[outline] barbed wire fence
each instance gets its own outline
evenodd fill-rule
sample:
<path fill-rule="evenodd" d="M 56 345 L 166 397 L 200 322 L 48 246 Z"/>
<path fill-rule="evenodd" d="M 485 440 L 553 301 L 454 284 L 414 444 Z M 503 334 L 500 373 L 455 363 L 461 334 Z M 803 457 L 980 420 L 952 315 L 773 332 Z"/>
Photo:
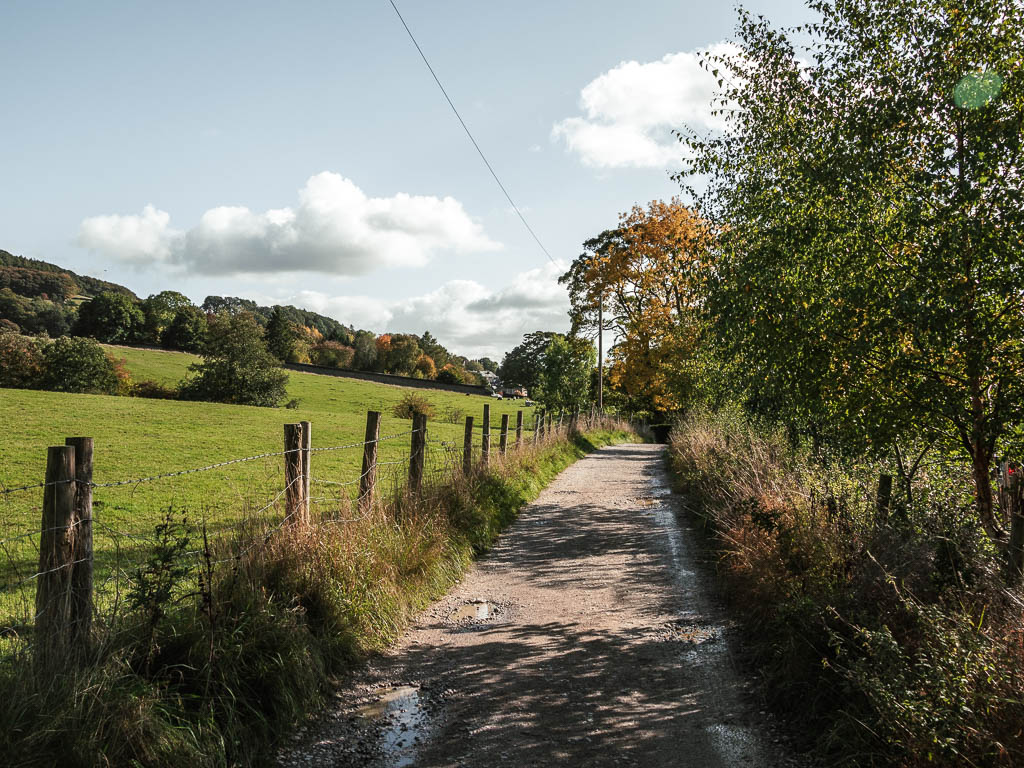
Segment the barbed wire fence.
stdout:
<path fill-rule="evenodd" d="M 59 652 L 88 640 L 92 618 L 98 607 L 116 606 L 132 583 L 134 573 L 173 526 L 172 516 L 185 517 L 168 506 L 163 529 L 143 531 L 106 510 L 117 510 L 117 493 L 134 494 L 139 487 L 255 464 L 264 477 L 257 487 L 278 485 L 259 500 L 253 487 L 236 489 L 245 506 L 240 520 L 212 522 L 214 545 L 209 544 L 206 518 L 201 522 L 203 546 L 174 550 L 175 558 L 192 558 L 208 569 L 238 565 L 289 527 L 356 524 L 380 512 L 388 503 L 433 492 L 521 451 L 574 433 L 613 426 L 613 420 L 599 413 L 534 411 L 532 424 L 525 423 L 523 410 L 502 416 L 499 428 L 492 430 L 489 403 L 480 422 L 467 415 L 463 440 L 431 437 L 425 415 L 415 413 L 411 430 L 380 436 L 380 412 L 368 411 L 365 439 L 338 445 L 313 446 L 311 423 L 284 424 L 284 450 L 229 459 L 201 466 L 104 482 L 92 482 L 93 446 L 91 438 L 68 438 L 65 445 L 48 448 L 44 481 L 0 488 L 0 513 L 17 497 L 42 496 L 40 505 L 27 505 L 42 525 L 11 530 L 13 519 L 26 520 L 25 503 L 19 505 L 20 514 L 3 515 L 4 534 L 0 541 L 0 654 L 5 640 Z M 317 472 L 315 454 L 362 452 L 360 471 L 348 476 Z M 399 441 L 408 441 L 408 451 L 401 450 Z"/>

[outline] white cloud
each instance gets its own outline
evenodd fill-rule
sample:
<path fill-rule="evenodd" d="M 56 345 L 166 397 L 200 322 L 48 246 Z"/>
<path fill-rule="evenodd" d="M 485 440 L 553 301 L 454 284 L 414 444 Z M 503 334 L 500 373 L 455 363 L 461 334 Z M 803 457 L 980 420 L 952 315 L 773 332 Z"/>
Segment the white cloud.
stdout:
<path fill-rule="evenodd" d="M 354 182 L 335 173 L 323 172 L 308 178 L 295 207 L 255 212 L 241 206 L 222 206 L 205 211 L 196 225 L 184 233 L 170 228 L 170 215 L 147 205 L 142 214 L 89 217 L 82 222 L 77 242 L 84 247 L 124 261 L 181 265 L 193 272 L 214 275 L 311 271 L 339 275 L 362 275 L 378 267 L 423 266 L 438 252 L 462 253 L 494 250 L 500 248 L 465 211 L 461 203 L 450 197 L 417 196 L 401 193 L 385 198 L 368 197 Z"/>
<path fill-rule="evenodd" d="M 717 86 L 716 78 L 700 66 L 700 52 L 681 52 L 666 55 L 661 60 L 643 63 L 633 61 L 623 62 L 598 77 L 582 89 L 580 102 L 585 115 L 563 119 L 552 128 L 552 139 L 564 141 L 569 150 L 577 154 L 584 164 L 594 167 L 666 167 L 678 162 L 685 150 L 670 132 L 686 126 L 699 131 L 720 130 L 725 126 L 722 116 L 711 114 Z M 713 56 L 735 55 L 739 50 L 730 43 L 718 43 L 706 51 Z"/>
<path fill-rule="evenodd" d="M 557 277 L 569 267 L 566 263 L 557 263 L 520 273 L 507 286 L 495 291 L 471 280 L 453 280 L 432 291 L 419 296 L 389 303 L 361 296 L 333 296 L 313 291 L 304 291 L 277 301 L 303 307 L 331 316 L 343 323 L 380 332 L 401 332 L 421 334 L 427 329 L 454 353 L 472 357 L 489 356 L 496 359 L 519 343 L 525 334 L 537 330 L 568 331 L 568 301 L 566 289 L 557 283 Z"/>

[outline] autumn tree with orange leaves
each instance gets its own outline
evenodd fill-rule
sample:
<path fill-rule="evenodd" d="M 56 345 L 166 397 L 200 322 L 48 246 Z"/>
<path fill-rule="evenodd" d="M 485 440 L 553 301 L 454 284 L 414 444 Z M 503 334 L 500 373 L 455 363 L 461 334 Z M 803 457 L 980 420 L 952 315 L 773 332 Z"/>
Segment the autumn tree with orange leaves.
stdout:
<path fill-rule="evenodd" d="M 572 333 L 593 338 L 598 330 L 599 305 L 604 302 L 603 320 L 605 333 L 616 341 L 610 352 L 610 382 L 613 389 L 625 397 L 633 409 L 666 413 L 680 410 L 697 385 L 697 361 L 700 333 L 696 296 L 701 269 L 707 258 L 711 233 L 706 222 L 674 198 L 669 201 L 653 201 L 645 208 L 638 206 L 620 216 L 619 226 L 585 242 L 584 251 L 559 280 L 568 286 L 571 307 Z"/>

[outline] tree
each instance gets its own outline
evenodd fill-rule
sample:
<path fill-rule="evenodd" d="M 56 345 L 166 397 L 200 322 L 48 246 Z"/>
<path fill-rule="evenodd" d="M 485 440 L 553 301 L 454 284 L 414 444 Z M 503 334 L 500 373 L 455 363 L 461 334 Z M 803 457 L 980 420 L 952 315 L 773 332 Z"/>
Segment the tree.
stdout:
<path fill-rule="evenodd" d="M 282 361 L 291 361 L 293 354 L 298 334 L 293 323 L 286 318 L 280 306 L 274 305 L 271 315 L 266 327 L 266 339 L 269 351 L 277 358 Z"/>
<path fill-rule="evenodd" d="M 618 340 L 613 361 L 612 385 L 621 389 L 639 410 L 677 411 L 693 398 L 694 386 L 683 373 L 695 368 L 694 358 L 700 347 L 699 290 L 702 267 L 707 260 L 711 237 L 710 225 L 676 199 L 667 202 L 654 200 L 645 208 L 638 206 L 620 216 L 619 226 L 584 243 L 584 250 L 559 281 L 568 285 L 573 333 L 593 338 L 598 330 L 599 308 L 604 304 L 603 328 Z"/>
<path fill-rule="evenodd" d="M 144 314 L 134 299 L 121 293 L 105 292 L 81 305 L 77 321 L 74 327 L 74 333 L 79 336 L 89 336 L 105 343 L 135 343 L 142 338 L 144 323 Z"/>
<path fill-rule="evenodd" d="M 576 406 L 585 407 L 590 395 L 590 375 L 596 364 L 596 351 L 590 340 L 554 335 L 546 349 L 542 383 L 543 401 L 548 408 L 570 409 Z"/>
<path fill-rule="evenodd" d="M 353 366 L 358 370 L 372 370 L 375 364 L 377 351 L 376 348 L 376 337 L 371 331 L 359 330 L 354 334 L 353 347 L 355 350 L 355 356 L 353 362 Z"/>
<path fill-rule="evenodd" d="M 45 346 L 43 367 L 42 388 L 54 391 L 101 394 L 118 394 L 119 382 L 114 362 L 94 339 L 63 336 Z"/>
<path fill-rule="evenodd" d="M 179 311 L 194 307 L 190 299 L 178 292 L 168 290 L 149 296 L 140 303 L 144 318 L 144 340 L 148 343 L 160 345 L 163 341 L 163 334 Z"/>
<path fill-rule="evenodd" d="M 311 349 L 311 360 L 313 364 L 327 367 L 346 368 L 351 366 L 355 353 L 353 348 L 334 341 L 323 340 Z"/>
<path fill-rule="evenodd" d="M 1012 0 L 981 0 L 969 4 L 969 13 L 944 0 L 817 0 L 810 4 L 822 22 L 803 31 L 800 46 L 761 19 L 742 14 L 739 29 L 741 55 L 708 60 L 729 106 L 727 130 L 718 136 L 686 138 L 693 157 L 684 170 L 710 178 L 698 206 L 717 225 L 716 262 L 707 296 L 716 335 L 766 402 L 833 434 L 842 444 L 882 450 L 912 429 L 962 452 L 972 467 L 978 521 L 993 540 L 1006 540 L 993 508 L 991 466 L 996 450 L 1007 447 L 1024 414 L 1024 275 L 1018 265 L 1024 234 L 1022 127 L 1024 120 L 1024 79 L 1019 75 L 1024 47 L 1024 7 Z"/>
<path fill-rule="evenodd" d="M 425 354 L 421 354 L 417 360 L 415 366 L 415 370 L 421 374 L 424 379 L 435 379 L 437 376 L 437 368 L 432 358 Z"/>
<path fill-rule="evenodd" d="M 200 352 L 204 343 L 207 329 L 206 314 L 193 305 L 178 310 L 168 325 L 161 334 L 161 343 L 165 348 L 193 352 Z"/>
<path fill-rule="evenodd" d="M 424 354 L 428 355 L 434 362 L 436 366 L 442 367 L 449 362 L 449 353 L 445 347 L 439 343 L 437 339 L 428 331 L 425 331 L 419 340 L 419 345 Z"/>
<path fill-rule="evenodd" d="M 215 401 L 242 405 L 275 406 L 285 397 L 288 375 L 278 367 L 278 362 L 268 350 L 259 323 L 250 312 L 241 312 L 216 314 L 209 322 L 207 341 L 204 348 L 202 361 L 191 366 L 189 370 L 194 376 L 183 385 L 182 396 L 186 399 Z"/>
<path fill-rule="evenodd" d="M 415 368 L 417 361 L 422 353 L 416 337 L 411 335 L 402 334 L 391 336 L 386 355 L 385 370 L 401 375 L 410 375 Z"/>
<path fill-rule="evenodd" d="M 497 374 L 499 366 L 497 362 L 487 357 L 479 358 L 479 363 L 482 367 L 482 369 L 493 373 Z"/>
<path fill-rule="evenodd" d="M 540 390 L 545 362 L 545 355 L 548 345 L 557 334 L 550 332 L 536 331 L 524 336 L 523 341 L 504 356 L 498 374 L 505 385 L 525 387 L 534 399 L 540 396 Z"/>
<path fill-rule="evenodd" d="M 460 384 L 464 383 L 466 373 L 452 363 L 448 363 L 438 372 L 436 380 L 439 382 L 449 384 Z"/>

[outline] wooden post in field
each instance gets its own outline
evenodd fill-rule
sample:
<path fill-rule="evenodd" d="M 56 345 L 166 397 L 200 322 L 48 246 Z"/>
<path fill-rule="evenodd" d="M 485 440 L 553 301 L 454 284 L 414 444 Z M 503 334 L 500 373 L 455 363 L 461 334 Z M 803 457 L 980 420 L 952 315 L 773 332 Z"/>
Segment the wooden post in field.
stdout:
<path fill-rule="evenodd" d="M 427 419 L 425 414 L 415 413 L 413 419 L 413 430 L 412 434 L 408 484 L 411 491 L 415 493 L 420 491 L 423 476 L 426 442 Z"/>
<path fill-rule="evenodd" d="M 588 429 L 594 429 L 595 423 L 595 418 L 596 406 L 592 403 L 590 411 L 589 419 L 588 424 Z"/>
<path fill-rule="evenodd" d="M 93 437 L 70 437 L 65 440 L 66 445 L 75 449 L 75 495 L 73 525 L 73 560 L 76 564 L 71 569 L 71 617 L 70 638 L 71 648 L 81 648 L 88 644 L 93 611 L 93 549 L 92 504 Z"/>
<path fill-rule="evenodd" d="M 517 412 L 516 423 L 516 432 L 515 449 L 520 449 L 522 441 L 523 423 L 523 412 L 520 408 Z"/>
<path fill-rule="evenodd" d="M 1024 574 L 1024 485 L 1021 481 L 1022 468 L 1013 469 L 1007 468 L 1005 472 L 1010 523 L 1010 534 L 1007 550 L 1007 581 L 1012 586 L 1019 585 Z"/>
<path fill-rule="evenodd" d="M 891 511 L 892 493 L 893 479 L 892 475 L 885 473 L 880 473 L 876 501 L 876 515 L 879 520 L 887 520 Z"/>
<path fill-rule="evenodd" d="M 303 420 L 300 424 L 301 430 L 302 484 L 302 505 L 300 518 L 303 525 L 309 524 L 311 510 L 310 506 L 311 466 L 311 422 Z"/>
<path fill-rule="evenodd" d="M 540 418 L 539 414 L 535 411 L 533 415 L 533 431 L 532 442 L 536 445 L 539 439 L 540 427 Z"/>
<path fill-rule="evenodd" d="M 549 411 L 546 415 L 546 425 L 544 431 L 544 437 L 549 438 L 551 434 L 553 421 L 553 414 Z"/>
<path fill-rule="evenodd" d="M 509 414 L 503 414 L 501 420 L 501 428 L 499 446 L 500 455 L 505 455 L 507 450 L 508 435 L 509 427 Z"/>
<path fill-rule="evenodd" d="M 464 443 L 463 466 L 463 473 L 467 476 L 471 474 L 472 470 L 473 442 L 473 433 L 474 417 L 467 415 L 465 423 Z"/>
<path fill-rule="evenodd" d="M 563 425 L 563 421 L 564 409 L 559 409 L 557 422 L 556 429 L 556 435 L 562 432 Z"/>
<path fill-rule="evenodd" d="M 373 502 L 373 497 L 375 492 L 378 448 L 379 429 L 381 413 L 377 411 L 368 411 L 364 436 L 363 456 L 359 487 L 359 507 L 363 509 L 371 509 Z"/>
<path fill-rule="evenodd" d="M 300 423 L 284 424 L 284 456 L 286 491 L 285 497 L 286 501 L 285 508 L 286 520 L 293 523 L 298 522 L 301 517 L 303 504 L 302 451 L 302 428 Z"/>
<path fill-rule="evenodd" d="M 74 549 L 75 459 L 75 448 L 71 446 L 53 446 L 48 448 L 43 501 L 36 600 L 35 638 L 39 661 L 44 669 L 52 663 L 60 663 L 66 657 L 72 613 L 72 584 L 75 555 Z"/>
<path fill-rule="evenodd" d="M 484 404 L 483 409 L 482 436 L 482 450 L 481 461 L 482 465 L 486 467 L 489 463 L 490 441 L 490 404 Z"/>

